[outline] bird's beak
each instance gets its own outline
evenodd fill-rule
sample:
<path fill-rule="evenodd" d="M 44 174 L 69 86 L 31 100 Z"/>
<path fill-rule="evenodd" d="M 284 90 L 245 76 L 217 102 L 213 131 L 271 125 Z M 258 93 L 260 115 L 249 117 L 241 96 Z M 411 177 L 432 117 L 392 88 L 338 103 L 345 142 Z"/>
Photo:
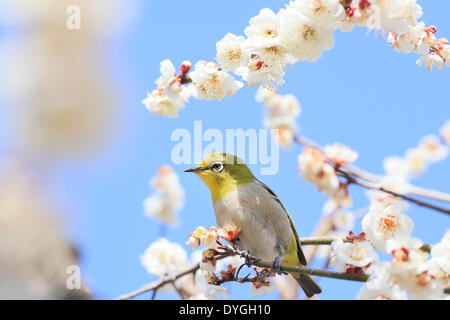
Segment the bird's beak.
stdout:
<path fill-rule="evenodd" d="M 195 173 L 204 171 L 208 168 L 198 167 L 192 167 L 194 168 L 190 168 L 183 171 L 186 172 L 193 172 Z"/>

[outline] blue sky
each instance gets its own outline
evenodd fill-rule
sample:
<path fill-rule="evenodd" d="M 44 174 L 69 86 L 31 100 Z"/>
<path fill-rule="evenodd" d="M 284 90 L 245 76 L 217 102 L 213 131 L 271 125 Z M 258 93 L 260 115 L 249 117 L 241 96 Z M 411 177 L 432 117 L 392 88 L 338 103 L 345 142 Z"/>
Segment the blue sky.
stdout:
<path fill-rule="evenodd" d="M 212 60 L 215 55 L 215 44 L 228 32 L 242 34 L 250 19 L 264 7 L 270 7 L 275 11 L 284 6 L 285 1 L 229 1 L 224 2 L 198 1 L 142 1 L 136 19 L 124 34 L 111 38 L 109 63 L 116 82 L 123 92 L 120 123 L 106 150 L 90 161 L 61 165 L 57 170 L 55 183 L 65 199 L 70 231 L 82 251 L 82 275 L 99 298 L 113 298 L 153 280 L 139 263 L 139 256 L 158 236 L 160 225 L 144 216 L 142 201 L 150 192 L 148 182 L 160 165 L 171 162 L 171 134 L 174 129 L 185 128 L 191 131 L 195 120 L 202 120 L 204 128 L 258 129 L 262 127 L 262 108 L 254 99 L 256 88 L 243 88 L 235 96 L 219 101 L 205 102 L 192 99 L 176 120 L 149 114 L 140 101 L 154 88 L 154 80 L 159 76 L 159 62 L 169 57 L 177 66 L 184 60 Z M 382 160 L 389 155 L 402 155 L 407 148 L 414 147 L 420 138 L 429 133 L 436 134 L 446 119 L 450 119 L 450 103 L 447 96 L 450 83 L 450 69 L 428 72 L 425 68 L 416 66 L 417 55 L 396 53 L 379 34 L 377 38 L 362 27 L 347 33 L 335 32 L 335 46 L 316 63 L 297 63 L 285 77 L 286 84 L 279 89 L 281 94 L 294 93 L 303 107 L 298 122 L 301 133 L 323 144 L 337 142 L 349 145 L 361 154 L 356 164 L 375 173 L 382 173 Z M 300 236 L 308 236 L 317 222 L 326 197 L 299 177 L 296 167 L 301 147 L 293 146 L 290 151 L 281 150 L 279 172 L 274 176 L 257 176 L 275 191 L 291 214 Z M 189 233 L 199 225 L 207 226 L 216 225 L 209 192 L 199 178 L 183 172 L 185 165 L 174 167 L 186 192 L 186 203 L 179 215 L 181 222 L 179 226 L 167 228 L 166 237 L 183 245 Z M 449 225 L 448 216 L 411 205 L 408 213 L 416 224 L 413 234 L 428 243 L 438 242 Z M 438 26 L 438 37 L 450 37 L 450 1 L 420 1 L 424 11 L 423 21 Z M 425 175 L 413 181 L 417 185 L 449 192 L 450 161 L 446 160 L 432 166 Z M 361 284 L 321 278 L 322 299 L 353 299 Z M 366 207 L 369 202 L 360 188 L 350 187 L 355 209 Z M 251 298 L 247 285 L 231 285 L 231 299 Z M 177 296 L 161 294 L 160 298 L 172 299 Z M 278 295 L 273 293 L 263 298 L 277 299 Z M 356 221 L 355 232 L 360 232 L 360 221 Z"/>

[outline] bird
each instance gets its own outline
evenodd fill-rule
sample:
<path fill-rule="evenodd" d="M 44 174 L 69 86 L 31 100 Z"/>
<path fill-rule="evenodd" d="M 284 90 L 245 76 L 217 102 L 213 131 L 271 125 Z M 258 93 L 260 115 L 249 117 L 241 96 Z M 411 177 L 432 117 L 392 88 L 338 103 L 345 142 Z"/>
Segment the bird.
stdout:
<path fill-rule="evenodd" d="M 216 152 L 208 156 L 198 165 L 184 171 L 194 173 L 199 176 L 210 190 L 217 223 L 218 227 L 233 225 L 241 229 L 236 243 L 239 249 L 244 250 L 253 256 L 263 261 L 271 262 L 273 271 L 280 273 L 281 265 L 296 266 L 308 264 L 301 248 L 299 237 L 291 217 L 278 197 L 270 188 L 256 178 L 243 160 L 233 155 L 220 152 Z M 321 292 L 321 288 L 309 275 L 293 273 L 292 274 L 308 298 Z"/>

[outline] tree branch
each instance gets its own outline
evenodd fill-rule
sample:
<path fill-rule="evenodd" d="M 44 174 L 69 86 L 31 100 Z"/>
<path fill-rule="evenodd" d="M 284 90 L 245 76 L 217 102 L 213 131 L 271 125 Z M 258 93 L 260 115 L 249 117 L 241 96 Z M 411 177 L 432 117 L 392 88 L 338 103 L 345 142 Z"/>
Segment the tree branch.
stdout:
<path fill-rule="evenodd" d="M 338 240 L 337 238 L 321 237 L 311 237 L 307 238 L 302 238 L 300 242 L 301 242 L 301 245 L 331 245 L 332 241 Z M 428 244 L 425 244 L 419 249 L 430 254 L 432 246 Z M 345 242 L 350 242 L 346 239 L 341 239 Z"/>
<path fill-rule="evenodd" d="M 377 184 L 362 180 L 354 177 L 350 175 L 339 167 L 335 167 L 336 171 L 337 172 L 347 179 L 348 184 L 354 184 L 359 185 L 367 189 L 376 190 L 380 191 L 416 204 L 417 205 L 438 211 L 450 215 L 450 209 L 444 208 L 438 206 L 406 195 L 399 193 L 395 192 Z"/>
<path fill-rule="evenodd" d="M 147 292 L 152 291 L 155 293 L 162 287 L 167 284 L 173 283 L 177 280 L 189 274 L 194 274 L 200 268 L 200 264 L 196 264 L 190 268 L 174 276 L 163 279 L 156 282 L 147 284 L 136 290 L 126 294 L 124 294 L 118 297 L 117 300 L 125 300 L 130 299 Z"/>
<path fill-rule="evenodd" d="M 130 299 L 147 292 L 153 291 L 152 299 L 160 288 L 168 284 L 175 284 L 175 281 L 187 275 L 196 273 L 200 268 L 200 264 L 198 263 L 193 266 L 178 274 L 152 283 L 147 284 L 136 290 L 118 297 L 117 300 L 125 300 Z M 349 274 L 309 268 L 302 266 L 281 266 L 281 271 L 292 273 L 307 274 L 322 277 L 354 281 L 365 282 L 369 276 L 360 274 Z M 271 268 L 273 264 L 260 261 L 258 259 L 251 257 L 246 253 L 226 246 L 227 255 L 222 255 L 216 259 L 219 260 L 231 256 L 238 255 L 251 260 L 253 265 L 263 268 Z M 329 245 L 337 239 L 331 238 L 312 237 L 300 239 L 301 245 Z M 431 245 L 425 245 L 420 249 L 427 252 L 431 250 Z M 229 281 L 239 281 L 235 279 L 233 280 L 226 280 Z M 446 289 L 446 293 L 450 293 L 450 291 Z M 252 280 L 244 281 L 239 282 L 249 282 Z"/>
<path fill-rule="evenodd" d="M 368 189 L 378 190 L 387 193 L 418 205 L 432 209 L 443 213 L 450 214 L 450 208 L 443 208 L 427 202 L 413 198 L 409 196 L 395 192 L 379 185 L 381 178 L 378 176 L 353 165 L 344 165 L 339 167 L 335 166 L 336 171 L 346 178 L 348 182 L 360 185 Z M 445 202 L 450 202 L 450 194 L 434 190 L 431 190 L 411 185 L 408 193 L 422 197 Z M 300 136 L 296 136 L 295 141 L 304 146 L 318 150 L 323 153 L 323 148 L 317 143 L 305 137 Z"/>

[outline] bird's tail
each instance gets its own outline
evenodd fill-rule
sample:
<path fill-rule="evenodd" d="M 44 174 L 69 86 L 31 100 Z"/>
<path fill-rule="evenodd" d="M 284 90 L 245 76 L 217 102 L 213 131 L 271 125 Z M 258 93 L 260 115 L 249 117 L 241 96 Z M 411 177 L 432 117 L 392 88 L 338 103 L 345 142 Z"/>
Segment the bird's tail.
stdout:
<path fill-rule="evenodd" d="M 320 294 L 322 291 L 318 284 L 308 275 L 302 274 L 292 274 L 292 275 L 296 280 L 306 295 L 307 297 L 311 297 L 315 294 Z"/>

